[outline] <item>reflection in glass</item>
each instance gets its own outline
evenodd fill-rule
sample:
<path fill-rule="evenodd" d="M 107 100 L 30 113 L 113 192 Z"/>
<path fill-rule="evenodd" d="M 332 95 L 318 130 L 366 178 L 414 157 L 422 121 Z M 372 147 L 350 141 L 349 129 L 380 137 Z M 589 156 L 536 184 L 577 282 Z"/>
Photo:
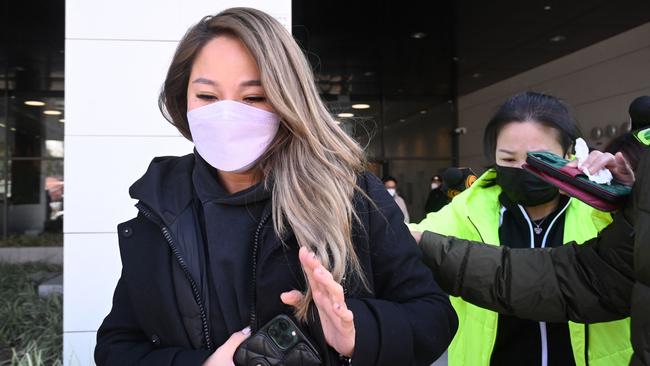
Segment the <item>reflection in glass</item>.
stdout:
<path fill-rule="evenodd" d="M 7 222 L 7 239 L 3 241 L 4 246 L 43 246 L 62 245 L 64 183 L 63 174 L 63 159 L 40 160 L 35 159 L 33 160 L 10 160 L 10 180 L 5 184 L 8 189 L 6 194 L 7 214 L 5 219 L 4 212 L 0 213 L 3 222 Z"/>

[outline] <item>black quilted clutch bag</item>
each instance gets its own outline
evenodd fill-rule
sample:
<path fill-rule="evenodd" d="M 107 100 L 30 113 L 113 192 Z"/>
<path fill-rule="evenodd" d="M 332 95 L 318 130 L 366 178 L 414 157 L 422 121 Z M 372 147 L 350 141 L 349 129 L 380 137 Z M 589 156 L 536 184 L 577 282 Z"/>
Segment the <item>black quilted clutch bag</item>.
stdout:
<path fill-rule="evenodd" d="M 290 317 L 282 314 L 274 318 L 243 342 L 235 352 L 234 361 L 237 366 L 272 366 L 276 365 L 289 366 L 319 366 L 323 365 L 319 352 Z"/>

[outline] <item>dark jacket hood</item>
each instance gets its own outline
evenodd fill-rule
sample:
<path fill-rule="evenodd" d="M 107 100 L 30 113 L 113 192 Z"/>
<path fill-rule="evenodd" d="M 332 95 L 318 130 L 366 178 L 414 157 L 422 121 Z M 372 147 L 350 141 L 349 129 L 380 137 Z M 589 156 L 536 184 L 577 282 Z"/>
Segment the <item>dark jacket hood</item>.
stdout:
<path fill-rule="evenodd" d="M 172 156 L 158 157 L 153 159 L 144 175 L 133 184 L 129 190 L 130 196 L 146 206 L 146 208 L 163 220 L 166 225 L 170 225 L 187 206 L 192 203 L 193 195 L 192 174 L 195 161 L 194 153 L 179 157 Z"/>

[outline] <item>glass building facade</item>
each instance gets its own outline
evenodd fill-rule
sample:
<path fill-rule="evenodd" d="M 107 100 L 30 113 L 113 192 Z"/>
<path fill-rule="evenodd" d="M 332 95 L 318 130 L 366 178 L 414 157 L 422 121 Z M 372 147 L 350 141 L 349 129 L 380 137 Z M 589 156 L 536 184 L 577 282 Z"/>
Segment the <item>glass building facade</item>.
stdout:
<path fill-rule="evenodd" d="M 3 246 L 24 246 L 61 245 L 64 204 L 64 182 L 63 171 L 65 114 L 64 95 L 64 46 L 65 12 L 64 0 L 43 2 L 35 12 L 29 3 L 14 1 L 4 1 L 0 13 L 0 155 L 2 159 L 0 163 L 0 238 Z"/>

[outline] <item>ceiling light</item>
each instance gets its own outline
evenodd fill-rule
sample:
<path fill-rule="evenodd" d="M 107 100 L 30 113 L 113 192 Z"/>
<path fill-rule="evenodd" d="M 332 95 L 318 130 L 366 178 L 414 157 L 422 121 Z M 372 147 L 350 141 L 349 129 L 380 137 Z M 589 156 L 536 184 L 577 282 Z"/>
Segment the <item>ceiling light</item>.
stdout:
<path fill-rule="evenodd" d="M 411 37 L 415 39 L 421 39 L 426 37 L 427 36 L 426 33 L 421 32 L 417 32 L 412 34 L 411 33 Z"/>
<path fill-rule="evenodd" d="M 542 8 L 546 11 L 548 11 L 552 9 L 553 8 L 549 5 L 547 5 Z"/>
<path fill-rule="evenodd" d="M 419 112 L 419 113 L 425 115 L 423 114 L 427 114 L 427 110 L 422 110 L 420 111 Z"/>
<path fill-rule="evenodd" d="M 371 71 L 366 71 L 363 75 L 367 77 L 373 76 L 375 74 Z"/>
<path fill-rule="evenodd" d="M 349 113 L 345 112 L 347 113 L 340 113 L 336 116 L 343 118 L 355 117 L 353 113 Z"/>
<path fill-rule="evenodd" d="M 354 109 L 369 109 L 370 107 L 370 105 L 368 104 L 353 104 L 351 107 Z"/>
<path fill-rule="evenodd" d="M 0 127 L 3 128 L 7 127 L 6 126 L 5 124 L 0 123 Z"/>
<path fill-rule="evenodd" d="M 30 106 L 44 106 L 45 104 L 44 102 L 35 100 L 27 100 L 29 101 L 25 101 L 24 104 Z"/>
<path fill-rule="evenodd" d="M 481 74 L 479 73 L 476 73 L 472 74 L 472 76 L 473 78 L 477 78 L 481 77 Z"/>
<path fill-rule="evenodd" d="M 53 115 L 51 116 L 61 115 L 62 113 L 61 111 L 55 110 L 46 110 L 42 112 L 46 115 Z"/>
<path fill-rule="evenodd" d="M 16 130 L 16 128 L 12 128 L 14 127 L 10 128 L 10 130 L 15 132 Z"/>
<path fill-rule="evenodd" d="M 60 124 L 61 123 L 65 123 L 65 120 L 63 119 L 59 119 Z"/>
<path fill-rule="evenodd" d="M 335 120 L 333 121 L 338 125 L 342 124 L 341 123 L 341 121 Z"/>
<path fill-rule="evenodd" d="M 401 119 L 398 121 L 402 123 L 406 122 L 406 119 Z"/>
<path fill-rule="evenodd" d="M 557 35 L 549 39 L 550 41 L 555 43 L 564 41 L 565 39 L 566 41 L 566 36 L 561 35 Z"/>

